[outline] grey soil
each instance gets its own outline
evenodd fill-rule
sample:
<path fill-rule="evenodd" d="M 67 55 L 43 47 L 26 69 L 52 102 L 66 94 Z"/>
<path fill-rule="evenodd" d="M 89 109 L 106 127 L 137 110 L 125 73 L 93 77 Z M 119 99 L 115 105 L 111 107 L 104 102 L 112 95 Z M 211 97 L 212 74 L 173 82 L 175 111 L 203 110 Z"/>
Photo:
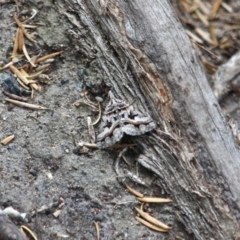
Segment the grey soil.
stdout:
<path fill-rule="evenodd" d="M 15 139 L 6 146 L 0 146 L 0 174 L 1 178 L 0 201 L 0 208 L 11 206 L 20 211 L 28 213 L 29 222 L 25 224 L 36 233 L 38 239 L 63 239 L 57 235 L 69 235 L 68 239 L 96 239 L 96 230 L 93 222 L 99 222 L 101 239 L 176 239 L 173 233 L 163 234 L 152 231 L 137 222 L 134 217 L 136 213 L 133 208 L 140 205 L 136 200 L 117 179 L 113 166 L 119 150 L 92 150 L 86 155 L 74 155 L 73 150 L 79 141 L 89 141 L 86 117 L 91 116 L 94 121 L 97 117 L 97 112 L 93 112 L 89 106 L 82 105 L 77 108 L 72 104 L 77 100 L 82 99 L 80 94 L 84 89 L 85 83 L 91 83 L 90 89 L 99 86 L 104 82 L 106 77 L 99 66 L 97 59 L 90 60 L 78 53 L 76 49 L 82 46 L 72 46 L 72 40 L 69 31 L 71 27 L 65 16 L 59 14 L 51 3 L 33 5 L 30 0 L 28 3 L 20 8 L 26 10 L 37 9 L 38 13 L 34 18 L 34 22 L 43 22 L 46 26 L 41 26 L 32 34 L 37 40 L 43 55 L 63 49 L 65 50 L 61 57 L 57 57 L 49 73 L 51 79 L 50 84 L 42 84 L 43 92 L 37 92 L 31 103 L 49 107 L 51 111 L 34 111 L 11 105 L 4 101 L 5 96 L 0 92 L 0 140 L 14 133 Z M 12 46 L 12 39 L 15 33 L 16 29 L 12 15 L 17 12 L 15 3 L 1 5 L 0 17 L 1 21 L 0 55 L 1 60 L 8 61 L 6 54 Z M 147 182 L 151 184 L 151 188 L 142 187 L 129 181 L 129 185 L 148 195 L 163 196 L 157 182 L 152 174 L 139 166 L 139 175 Z M 152 204 L 148 210 L 152 211 L 155 217 L 168 224 L 173 220 L 169 215 L 171 206 Z M 127 155 L 130 166 L 121 162 L 120 167 L 126 167 L 136 174 L 136 156 L 129 151 Z M 53 213 L 61 202 L 61 198 L 66 202 L 59 217 L 55 218 Z M 52 205 L 47 211 L 34 215 L 34 211 L 42 207 L 44 205 Z M 98 96 L 104 98 L 104 107 L 108 100 L 107 95 L 102 94 Z M 8 69 L 3 72 L 13 75 Z M 89 97 L 94 101 L 94 97 L 90 93 Z M 19 226 L 20 222 L 14 222 Z M 82 74 L 85 70 L 87 74 Z"/>

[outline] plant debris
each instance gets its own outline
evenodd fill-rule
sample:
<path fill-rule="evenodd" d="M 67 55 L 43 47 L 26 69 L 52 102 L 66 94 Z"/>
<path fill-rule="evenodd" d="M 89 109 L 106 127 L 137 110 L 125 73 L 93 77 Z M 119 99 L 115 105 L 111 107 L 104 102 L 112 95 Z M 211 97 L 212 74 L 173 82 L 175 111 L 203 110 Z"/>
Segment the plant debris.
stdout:
<path fill-rule="evenodd" d="M 11 135 L 5 138 L 1 141 L 1 144 L 6 145 L 11 141 L 14 139 L 14 135 Z"/>
<path fill-rule="evenodd" d="M 137 199 L 142 202 L 151 203 L 167 203 L 172 202 L 172 200 L 167 198 L 163 198 L 149 197 L 138 197 Z"/>
<path fill-rule="evenodd" d="M 10 102 L 18 106 L 38 110 L 46 110 L 50 108 L 48 108 L 33 104 L 27 104 L 25 103 L 28 99 L 22 97 L 30 96 L 30 94 L 32 99 L 35 91 L 41 91 L 42 89 L 37 80 L 39 79 L 45 70 L 51 65 L 45 63 L 49 60 L 54 61 L 54 58 L 64 52 L 62 51 L 55 52 L 41 57 L 37 56 L 39 55 L 34 54 L 27 49 L 27 45 L 25 43 L 25 38 L 36 45 L 37 42 L 28 32 L 22 22 L 14 14 L 14 19 L 18 27 L 15 34 L 13 42 L 13 47 L 12 52 L 9 58 L 10 62 L 1 67 L 0 70 L 3 70 L 8 68 L 15 74 L 18 84 L 13 83 L 13 78 L 7 75 L 0 75 L 3 79 L 2 87 L 4 88 L 4 94 L 10 98 L 8 99 L 4 99 L 8 102 Z M 36 14 L 36 9 L 32 16 L 28 20 L 32 19 Z M 31 91 L 32 92 L 24 91 L 21 87 Z M 41 67 L 41 63 L 44 63 L 44 67 Z M 26 63 L 23 65 L 19 64 L 21 63 Z M 17 63 L 17 65 L 14 64 Z"/>
<path fill-rule="evenodd" d="M 135 209 L 144 219 L 153 224 L 156 225 L 156 226 L 168 231 L 172 229 L 172 228 L 158 220 L 149 215 L 148 213 L 144 212 L 141 210 L 135 207 Z"/>
<path fill-rule="evenodd" d="M 149 222 L 137 216 L 135 216 L 135 219 L 140 222 L 144 225 L 148 227 L 153 230 L 160 232 L 169 232 L 169 230 L 164 229 Z"/>
<path fill-rule="evenodd" d="M 100 230 L 98 222 L 94 222 L 96 221 L 92 222 L 94 223 L 96 229 L 97 235 L 97 240 L 100 240 Z"/>
<path fill-rule="evenodd" d="M 229 2 L 218 0 L 209 1 L 205 0 L 180 0 L 171 2 L 186 31 L 198 53 L 207 73 L 213 74 L 217 71 L 218 67 L 224 63 L 240 49 L 240 33 L 239 29 L 240 13 L 238 8 Z"/>
<path fill-rule="evenodd" d="M 140 216 L 144 218 L 144 219 L 141 218 L 137 216 L 134 218 L 143 224 L 151 229 L 161 232 L 167 232 L 171 230 L 171 227 L 154 218 L 147 213 L 142 210 L 143 207 L 142 207 L 144 203 L 168 203 L 172 202 L 172 200 L 168 198 L 147 197 L 145 197 L 143 196 L 145 195 L 132 188 L 129 185 L 125 184 L 124 184 L 128 191 L 134 195 L 138 200 L 142 202 L 141 207 L 140 209 L 139 209 L 135 207 L 136 211 L 140 214 Z"/>
<path fill-rule="evenodd" d="M 29 233 L 27 234 L 31 236 L 31 239 L 36 240 L 38 240 L 34 233 L 27 227 L 23 225 L 21 225 L 20 228 L 22 234 L 26 239 L 27 237 L 25 233 L 25 232 Z"/>
<path fill-rule="evenodd" d="M 7 98 L 5 98 L 5 101 L 15 104 L 15 105 L 27 108 L 34 110 L 49 110 L 49 108 L 40 106 L 39 105 L 31 104 L 15 100 Z"/>

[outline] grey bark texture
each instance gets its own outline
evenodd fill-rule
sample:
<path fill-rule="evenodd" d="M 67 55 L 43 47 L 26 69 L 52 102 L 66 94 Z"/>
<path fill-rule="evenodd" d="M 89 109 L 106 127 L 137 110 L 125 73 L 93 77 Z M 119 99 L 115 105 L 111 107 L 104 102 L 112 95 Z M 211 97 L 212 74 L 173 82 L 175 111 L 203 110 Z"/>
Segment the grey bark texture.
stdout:
<path fill-rule="evenodd" d="M 115 1 L 93 0 L 63 1 L 58 2 L 59 12 L 64 14 L 78 32 L 79 37 L 77 43 L 83 52 L 90 58 L 96 59 L 106 76 L 105 80 L 118 95 L 129 102 L 136 97 L 137 101 L 133 103 L 142 111 L 147 111 L 158 124 L 157 129 L 147 136 L 143 136 L 133 139 L 142 151 L 137 161 L 155 173 L 161 181 L 162 188 L 174 200 L 173 209 L 175 220 L 173 224 L 173 229 L 185 227 L 186 233 L 185 239 L 217 239 L 235 239 L 238 235 L 238 227 L 240 200 L 240 153 L 216 99 L 209 85 L 203 69 L 195 51 L 168 1 L 164 0 L 135 0 L 127 1 L 119 0 Z"/>

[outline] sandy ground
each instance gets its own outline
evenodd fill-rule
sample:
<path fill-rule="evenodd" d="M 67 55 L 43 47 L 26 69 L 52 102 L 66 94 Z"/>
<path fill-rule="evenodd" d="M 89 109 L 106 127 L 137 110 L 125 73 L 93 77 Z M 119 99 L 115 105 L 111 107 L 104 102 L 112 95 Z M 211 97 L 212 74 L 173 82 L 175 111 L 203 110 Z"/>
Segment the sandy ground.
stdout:
<path fill-rule="evenodd" d="M 89 141 L 86 117 L 90 115 L 94 121 L 97 117 L 97 113 L 92 111 L 90 107 L 83 105 L 79 107 L 72 106 L 74 102 L 80 99 L 86 81 L 91 83 L 91 88 L 104 81 L 104 74 L 98 65 L 97 59 L 87 64 L 84 58 L 75 51 L 71 45 L 69 30 L 69 23 L 64 16 L 60 16 L 52 4 L 34 5 L 30 2 L 20 10 L 30 10 L 34 7 L 38 12 L 32 22 L 41 22 L 45 25 L 37 28 L 32 35 L 37 39 L 37 48 L 42 49 L 42 55 L 64 49 L 64 53 L 59 57 L 57 57 L 48 74 L 51 80 L 46 84 L 42 84 L 43 91 L 37 92 L 31 103 L 49 107 L 49 111 L 35 111 L 15 106 L 4 101 L 5 97 L 0 91 L 0 140 L 14 133 L 15 139 L 6 146 L 0 146 L 0 175 L 1 179 L 0 202 L 0 208 L 11 206 L 20 211 L 28 214 L 29 221 L 25 224 L 35 232 L 39 239 L 62 239 L 66 234 L 69 239 L 98 239 L 93 221 L 99 223 L 101 239 L 176 239 L 173 233 L 169 235 L 152 231 L 138 223 L 135 219 L 134 207 L 139 206 L 136 200 L 117 179 L 113 166 L 119 150 L 91 150 L 88 155 L 77 155 L 72 152 L 78 141 Z M 7 54 L 12 47 L 12 39 L 15 33 L 16 29 L 12 15 L 17 12 L 15 3 L 1 5 L 0 17 L 1 21 L 0 30 L 1 34 L 0 43 L 0 60 L 8 61 Z M 161 190 L 153 175 L 139 166 L 139 175 L 151 184 L 151 189 L 129 182 L 131 186 L 145 193 L 161 196 Z M 167 223 L 174 223 L 166 213 L 170 207 L 154 204 L 148 210 L 154 212 L 155 217 Z M 129 166 L 122 162 L 119 167 L 127 167 L 136 173 L 135 155 L 131 156 L 131 151 L 128 155 Z M 54 217 L 53 214 L 63 201 L 65 204 L 59 217 Z M 32 214 L 44 205 L 49 206 L 46 211 L 36 214 Z M 105 106 L 109 98 L 104 94 L 104 102 Z M 2 72 L 12 75 L 8 69 Z M 19 226 L 22 222 L 14 222 Z M 83 76 L 85 70 L 87 75 Z"/>

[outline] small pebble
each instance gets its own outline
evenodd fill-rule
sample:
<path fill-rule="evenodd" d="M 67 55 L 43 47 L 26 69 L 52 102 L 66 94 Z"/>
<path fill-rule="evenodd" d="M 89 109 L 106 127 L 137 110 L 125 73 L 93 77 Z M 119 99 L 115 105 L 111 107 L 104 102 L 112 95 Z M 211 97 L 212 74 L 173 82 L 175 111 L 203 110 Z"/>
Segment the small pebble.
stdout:
<path fill-rule="evenodd" d="M 61 81 L 61 85 L 63 85 L 69 83 L 69 79 L 62 79 Z"/>
<path fill-rule="evenodd" d="M 37 176 L 37 171 L 36 170 L 31 168 L 29 171 L 30 174 L 34 176 Z"/>
<path fill-rule="evenodd" d="M 103 98 L 96 96 L 95 98 L 97 102 L 103 102 Z"/>

